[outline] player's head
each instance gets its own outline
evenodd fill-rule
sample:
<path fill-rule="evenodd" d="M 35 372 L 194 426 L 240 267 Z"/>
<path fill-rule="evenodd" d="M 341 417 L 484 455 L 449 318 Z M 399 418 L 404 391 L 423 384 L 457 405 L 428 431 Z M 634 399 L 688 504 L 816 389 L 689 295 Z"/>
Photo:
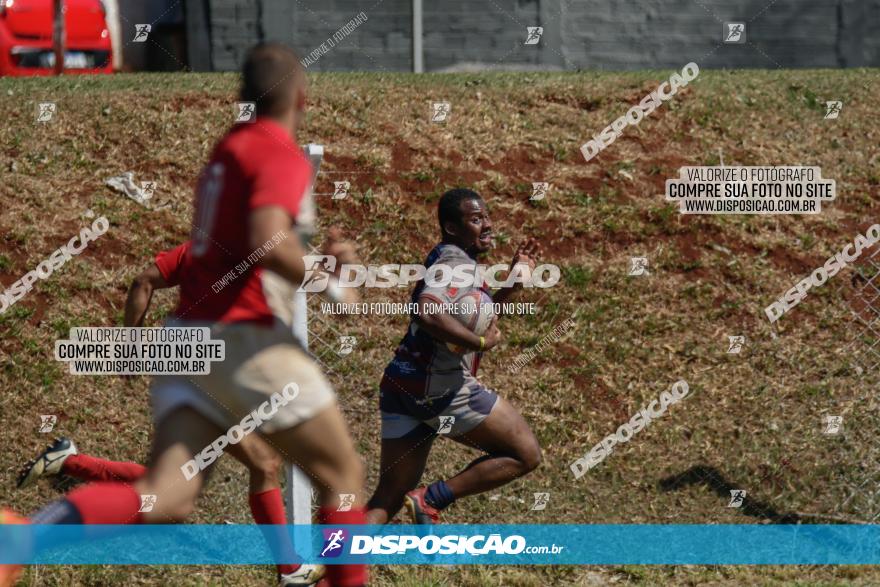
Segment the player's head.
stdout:
<path fill-rule="evenodd" d="M 487 206 L 479 194 L 469 189 L 457 188 L 448 191 L 441 196 L 438 206 L 438 217 L 443 242 L 455 244 L 470 253 L 477 254 L 484 253 L 492 248 L 492 224 L 489 218 Z"/>
<path fill-rule="evenodd" d="M 302 118 L 306 102 L 305 98 L 306 78 L 304 70 L 295 52 L 282 43 L 260 43 L 249 51 L 242 68 L 242 80 L 240 92 L 240 99 L 245 102 L 255 102 L 257 116 L 267 116 L 295 128 Z"/>

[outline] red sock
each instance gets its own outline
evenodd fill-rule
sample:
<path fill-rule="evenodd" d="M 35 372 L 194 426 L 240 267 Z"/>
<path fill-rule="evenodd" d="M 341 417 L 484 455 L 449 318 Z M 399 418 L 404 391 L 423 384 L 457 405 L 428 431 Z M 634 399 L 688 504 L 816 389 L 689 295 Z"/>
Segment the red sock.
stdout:
<path fill-rule="evenodd" d="M 327 578 L 331 585 L 342 587 L 355 587 L 366 585 L 368 577 L 366 565 L 360 564 L 348 564 L 344 565 L 327 565 Z M 366 525 L 366 508 L 353 508 L 349 511 L 338 511 L 334 508 L 321 507 L 318 515 L 319 523 L 327 525 Z"/>
<path fill-rule="evenodd" d="M 136 463 L 111 461 L 82 454 L 69 456 L 64 462 L 60 471 L 66 475 L 87 481 L 126 482 L 131 483 L 143 477 L 146 472 L 146 467 Z"/>
<path fill-rule="evenodd" d="M 255 522 L 260 525 L 286 525 L 285 509 L 280 489 L 276 488 L 258 493 L 250 494 L 249 499 L 250 508 Z M 280 574 L 289 574 L 294 572 L 302 566 L 299 564 L 278 564 L 278 570 Z M 283 533 L 277 537 L 287 544 L 282 543 L 285 550 L 295 554 L 293 547 L 287 534 Z"/>
<path fill-rule="evenodd" d="M 66 499 L 76 507 L 84 524 L 136 524 L 142 521 L 139 511 L 141 504 L 140 495 L 129 485 L 121 483 L 93 483 L 75 490 L 67 495 Z"/>

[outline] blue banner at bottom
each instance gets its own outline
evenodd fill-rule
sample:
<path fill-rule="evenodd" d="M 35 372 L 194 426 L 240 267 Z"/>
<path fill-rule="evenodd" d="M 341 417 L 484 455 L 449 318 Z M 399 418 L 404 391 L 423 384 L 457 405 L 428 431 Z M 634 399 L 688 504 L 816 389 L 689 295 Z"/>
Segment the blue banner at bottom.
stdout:
<path fill-rule="evenodd" d="M 614 565 L 627 564 L 779 564 L 880 564 L 880 525 L 562 525 L 316 526 L 194 525 L 119 526 L 70 526 L 0 525 L 0 564 L 131 564 L 240 565 L 273 564 L 278 562 L 396 564 Z"/>

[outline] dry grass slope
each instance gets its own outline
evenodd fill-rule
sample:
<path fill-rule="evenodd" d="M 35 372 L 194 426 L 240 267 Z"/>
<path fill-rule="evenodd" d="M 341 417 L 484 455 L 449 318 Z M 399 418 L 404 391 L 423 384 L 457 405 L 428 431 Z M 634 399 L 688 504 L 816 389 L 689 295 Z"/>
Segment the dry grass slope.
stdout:
<path fill-rule="evenodd" d="M 501 244 L 492 261 L 507 261 L 515 243 L 526 234 L 542 238 L 547 259 L 564 267 L 561 286 L 521 296 L 541 308 L 536 316 L 504 320 L 505 343 L 483 360 L 482 379 L 520 407 L 544 446 L 544 464 L 537 472 L 494 493 L 462 502 L 448 512 L 451 523 L 758 523 L 773 521 L 871 520 L 877 513 L 876 372 L 857 374 L 845 349 L 855 334 L 845 319 L 850 275 L 843 272 L 770 328 L 762 308 L 871 224 L 880 221 L 880 131 L 874 109 L 880 75 L 876 70 L 707 72 L 587 164 L 577 149 L 651 90 L 669 73 L 436 75 L 322 74 L 311 77 L 312 113 L 300 141 L 324 143 L 327 153 L 317 192 L 328 194 L 334 181 L 350 180 L 353 194 L 345 201 L 319 195 L 321 225 L 338 224 L 355 240 L 366 263 L 419 263 L 435 239 L 434 203 L 451 185 L 473 186 L 489 201 Z M 0 105 L 7 118 L 0 130 L 0 281 L 8 287 L 88 223 L 87 209 L 110 218 L 111 230 L 0 317 L 0 447 L 0 503 L 28 513 L 59 494 L 47 484 L 23 492 L 14 491 L 15 470 L 47 440 L 38 431 L 39 414 L 59 414 L 58 433 L 75 437 L 82 449 L 111 458 L 144 461 L 149 450 L 150 423 L 146 381 L 70 376 L 52 357 L 53 342 L 74 326 L 120 324 L 126 286 L 156 251 L 180 243 L 188 233 L 194 177 L 232 118 L 236 77 L 231 75 L 152 75 L 0 81 Z M 547 567 L 535 568 L 386 568 L 375 571 L 377 585 L 699 584 L 826 585 L 877 584 L 880 574 L 872 568 Z M 715 165 L 721 156 L 727 165 L 816 165 L 837 182 L 838 199 L 816 217 L 683 217 L 662 198 L 664 182 L 685 165 Z M 374 485 L 378 466 L 377 383 L 406 324 L 403 318 L 315 320 L 316 351 L 332 373 Z M 41 568 L 28 571 L 26 585 L 73 585 L 270 583 L 271 568 Z M 567 466 L 679 378 L 689 381 L 692 394 L 583 478 L 575 481 Z M 244 470 L 229 458 L 220 464 L 193 521 L 249 523 Z M 127 171 L 158 184 L 155 209 L 147 209 L 104 188 L 106 178 Z M 504 367 L 572 315 L 578 323 L 567 338 L 544 351 L 516 376 Z M 427 479 L 450 475 L 470 459 L 458 447 L 440 441 L 428 465 Z M 57 102 L 57 121 L 42 126 L 33 121 L 37 102 Z M 443 99 L 453 104 L 448 124 L 430 124 L 430 104 Z M 360 341 L 354 354 L 339 358 L 331 348 L 342 333 Z M 822 416 L 844 414 L 842 435 L 822 435 Z M 749 508 L 726 508 L 729 487 L 748 490 Z M 649 257 L 650 276 L 627 277 L 631 256 Z M 365 301 L 404 301 L 408 292 L 372 290 Z M 163 291 L 153 303 L 155 321 L 172 308 L 174 295 Z M 528 202 L 533 180 L 552 184 L 546 201 Z M 844 101 L 839 120 L 822 120 L 825 99 Z M 726 354 L 728 334 L 748 338 L 742 354 Z M 547 509 L 529 512 L 533 492 L 551 492 Z"/>

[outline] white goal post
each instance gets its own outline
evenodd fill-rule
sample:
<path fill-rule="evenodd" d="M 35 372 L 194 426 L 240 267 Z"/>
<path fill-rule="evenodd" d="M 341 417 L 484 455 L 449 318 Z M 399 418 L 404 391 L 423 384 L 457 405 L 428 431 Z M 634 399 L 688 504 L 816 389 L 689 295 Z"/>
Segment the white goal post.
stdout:
<path fill-rule="evenodd" d="M 292 463 L 288 463 L 287 474 L 286 495 L 288 523 L 296 525 L 312 525 L 312 489 L 309 477 Z M 313 193 L 316 180 L 323 156 L 323 145 L 308 144 L 304 149 L 311 162 L 313 169 L 312 181 L 307 194 L 303 200 L 297 220 L 298 232 L 306 243 L 313 235 L 316 224 L 316 209 Z M 307 352 L 309 347 L 307 294 L 303 292 L 294 292 L 292 332 Z M 296 532 L 297 543 L 301 545 L 310 539 L 310 532 Z"/>

